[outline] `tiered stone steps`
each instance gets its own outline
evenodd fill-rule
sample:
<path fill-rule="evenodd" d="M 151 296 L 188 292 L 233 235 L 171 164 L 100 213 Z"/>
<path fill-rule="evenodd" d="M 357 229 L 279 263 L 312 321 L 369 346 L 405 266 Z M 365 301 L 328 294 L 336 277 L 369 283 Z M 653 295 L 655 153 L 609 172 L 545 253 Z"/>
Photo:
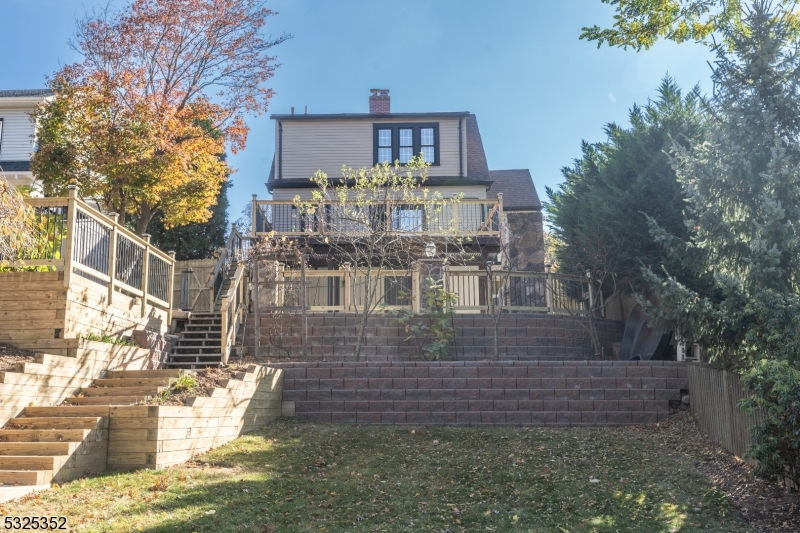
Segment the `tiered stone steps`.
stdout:
<path fill-rule="evenodd" d="M 499 358 L 506 361 L 577 361 L 593 358 L 593 348 L 586 329 L 573 317 L 540 313 L 506 313 L 499 317 L 497 330 Z M 353 352 L 361 319 L 357 314 L 337 313 L 309 313 L 307 320 L 308 347 L 305 360 L 330 361 L 354 361 Z M 379 361 L 414 361 L 420 359 L 420 349 L 415 339 L 407 340 L 410 334 L 394 319 L 376 314 L 368 319 L 360 360 Z M 461 361 L 477 361 L 494 359 L 494 315 L 477 314 L 457 314 L 452 321 L 455 332 L 455 340 L 449 351 L 449 357 Z M 302 358 L 302 332 L 300 315 L 284 315 L 276 318 L 262 315 L 259 355 L 273 360 Z M 620 323 L 597 318 L 598 333 L 607 359 L 612 356 L 611 344 L 621 338 Z M 254 316 L 252 312 L 246 321 L 244 343 L 250 354 L 255 353 L 256 340 Z"/>
<path fill-rule="evenodd" d="M 174 369 L 178 368 L 197 369 L 219 366 L 222 362 L 221 343 L 221 332 L 222 322 L 221 313 L 217 312 L 211 313 L 193 313 L 192 313 L 184 329 L 180 334 L 172 353 L 169 358 L 166 367 Z"/>
<path fill-rule="evenodd" d="M 108 439 L 108 419 L 111 406 L 132 404 L 157 394 L 180 376 L 180 370 L 151 370 L 147 371 L 109 371 L 106 378 L 94 380 L 96 386 L 83 388 L 74 396 L 65 400 L 66 405 L 47 407 L 26 407 L 21 415 L 10 419 L 0 433 L 0 483 L 7 485 L 40 485 L 73 479 L 94 471 L 100 471 L 105 468 Z M 21 363 L 28 369 L 38 363 Z"/>
<path fill-rule="evenodd" d="M 431 424 L 484 426 L 497 425 L 520 426 L 582 426 L 644 424 L 660 422 L 670 414 L 670 402 L 678 402 L 688 388 L 687 369 L 683 363 L 664 361 L 506 361 L 452 362 L 389 362 L 350 363 L 296 362 L 271 364 L 284 370 L 283 402 L 294 402 L 296 416 L 320 422 L 371 424 Z"/>

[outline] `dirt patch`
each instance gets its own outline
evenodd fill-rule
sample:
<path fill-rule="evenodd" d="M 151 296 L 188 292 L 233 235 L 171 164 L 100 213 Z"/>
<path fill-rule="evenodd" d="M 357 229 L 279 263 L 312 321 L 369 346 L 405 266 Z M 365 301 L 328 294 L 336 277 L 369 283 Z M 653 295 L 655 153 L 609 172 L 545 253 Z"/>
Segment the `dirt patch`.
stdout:
<path fill-rule="evenodd" d="M 698 470 L 705 474 L 715 485 L 726 493 L 736 507 L 754 528 L 760 532 L 781 533 L 797 533 L 800 529 L 800 494 L 791 491 L 775 483 L 768 482 L 752 475 L 752 467 L 735 457 L 723 452 L 711 459 L 701 462 L 697 465 Z"/>
<path fill-rule="evenodd" d="M 695 447 L 694 455 L 700 459 L 696 465 L 697 470 L 706 475 L 713 484 L 727 495 L 733 504 L 756 531 L 763 533 L 797 533 L 800 529 L 800 495 L 778 484 L 769 482 L 752 475 L 752 466 L 732 455 L 708 438 L 695 422 L 690 412 L 681 412 L 670 417 L 659 425 L 660 429 L 676 440 L 692 443 Z"/>
<path fill-rule="evenodd" d="M 212 393 L 214 388 L 221 388 L 224 380 L 236 379 L 236 374 L 244 370 L 244 367 L 235 366 L 225 368 L 208 368 L 197 371 L 187 371 L 185 374 L 194 380 L 193 386 L 189 388 L 186 387 L 187 382 L 179 380 L 171 385 L 166 394 L 160 397 L 153 397 L 146 403 L 149 405 L 159 405 L 182 406 L 186 404 L 186 400 L 191 397 L 209 397 Z"/>
<path fill-rule="evenodd" d="M 34 352 L 27 350 L 20 349 L 8 344 L 0 343 L 0 371 L 15 371 L 15 364 L 23 362 L 33 362 L 35 354 Z"/>

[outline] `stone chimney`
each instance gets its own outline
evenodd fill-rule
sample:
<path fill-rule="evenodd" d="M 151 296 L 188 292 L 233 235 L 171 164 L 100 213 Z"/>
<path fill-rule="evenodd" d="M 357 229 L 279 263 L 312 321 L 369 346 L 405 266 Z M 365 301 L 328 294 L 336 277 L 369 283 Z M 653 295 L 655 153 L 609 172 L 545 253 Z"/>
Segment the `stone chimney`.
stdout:
<path fill-rule="evenodd" d="M 385 89 L 371 89 L 372 94 L 369 98 L 369 114 L 390 114 L 390 103 L 389 90 Z"/>

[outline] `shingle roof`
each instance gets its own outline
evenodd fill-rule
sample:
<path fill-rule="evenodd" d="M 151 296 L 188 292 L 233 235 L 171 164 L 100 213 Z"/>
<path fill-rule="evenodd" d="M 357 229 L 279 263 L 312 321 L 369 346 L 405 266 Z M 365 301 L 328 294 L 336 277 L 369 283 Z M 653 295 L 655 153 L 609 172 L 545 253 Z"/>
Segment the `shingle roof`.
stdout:
<path fill-rule="evenodd" d="M 490 171 L 491 178 L 494 182 L 490 190 L 487 195 L 495 199 L 497 193 L 503 193 L 503 207 L 506 211 L 535 209 L 536 210 L 541 209 L 541 203 L 537 193 L 530 173 L 528 169 L 515 169 L 511 170 L 502 170 Z"/>
<path fill-rule="evenodd" d="M 424 118 L 447 117 L 461 117 L 469 115 L 469 112 L 433 112 L 411 113 L 345 113 L 323 114 L 272 114 L 269 118 L 279 120 L 319 120 L 342 119 L 358 119 L 371 118 L 379 120 L 389 118 Z"/>
<path fill-rule="evenodd" d="M 49 89 L 26 89 L 22 90 L 0 90 L 0 98 L 11 97 L 31 97 L 40 96 L 44 97 L 53 95 L 53 92 Z"/>
<path fill-rule="evenodd" d="M 466 174 L 470 179 L 483 180 L 490 180 L 491 178 L 479 129 L 475 114 L 470 114 L 467 118 L 466 122 L 467 136 L 466 134 L 467 156 L 467 165 Z"/>
<path fill-rule="evenodd" d="M 0 161 L 0 169 L 4 172 L 8 173 L 15 172 L 30 172 L 30 161 Z"/>

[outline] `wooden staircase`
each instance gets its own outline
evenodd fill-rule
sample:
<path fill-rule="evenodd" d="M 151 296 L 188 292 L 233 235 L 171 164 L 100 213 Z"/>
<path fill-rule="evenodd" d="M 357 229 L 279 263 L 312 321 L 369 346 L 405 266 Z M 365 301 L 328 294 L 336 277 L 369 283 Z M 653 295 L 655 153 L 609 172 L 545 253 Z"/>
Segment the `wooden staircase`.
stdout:
<path fill-rule="evenodd" d="M 222 320 L 220 312 L 208 313 L 197 313 L 193 312 L 170 355 L 166 364 L 167 368 L 176 369 L 184 368 L 191 369 L 199 369 L 219 366 L 222 362 L 221 344 L 222 332 Z"/>
<path fill-rule="evenodd" d="M 22 415 L 9 420 L 4 428 L 0 430 L 0 483 L 8 485 L 41 485 L 53 482 L 62 482 L 105 469 L 110 408 L 117 405 L 127 405 L 146 400 L 169 386 L 170 382 L 180 376 L 180 370 L 149 370 L 145 371 L 109 371 L 106 378 L 94 380 L 92 387 L 83 388 L 75 395 L 65 400 L 66 405 L 47 407 L 26 407 Z"/>

